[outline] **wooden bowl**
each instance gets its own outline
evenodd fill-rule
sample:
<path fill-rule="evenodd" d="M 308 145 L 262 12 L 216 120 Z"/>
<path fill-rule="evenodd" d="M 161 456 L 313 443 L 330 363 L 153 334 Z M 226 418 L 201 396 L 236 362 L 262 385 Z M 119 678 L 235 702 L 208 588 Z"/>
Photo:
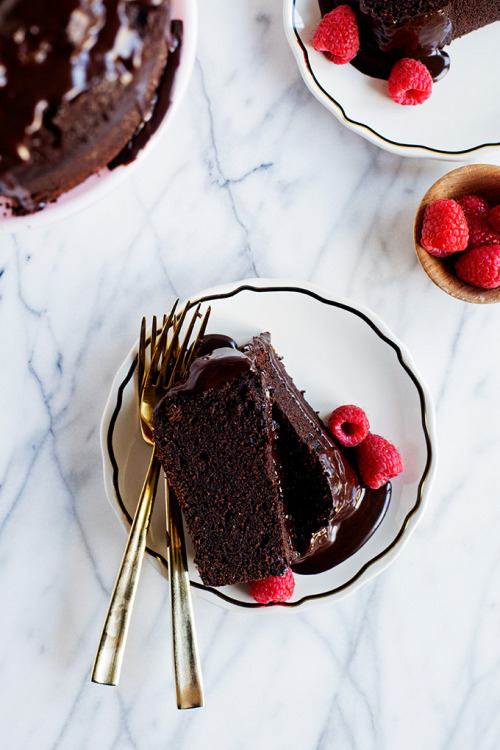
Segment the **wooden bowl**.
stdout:
<path fill-rule="evenodd" d="M 481 289 L 463 282 L 455 275 L 454 266 L 456 258 L 452 255 L 446 258 L 439 258 L 430 254 L 421 246 L 420 242 L 424 211 L 427 205 L 438 199 L 459 199 L 465 195 L 474 194 L 483 197 L 491 207 L 500 204 L 500 167 L 486 164 L 463 166 L 446 174 L 435 183 L 423 197 L 416 215 L 414 226 L 414 243 L 417 256 L 422 267 L 432 281 L 445 292 L 456 298 L 470 303 L 485 304 L 500 302 L 500 287 L 493 289 Z"/>

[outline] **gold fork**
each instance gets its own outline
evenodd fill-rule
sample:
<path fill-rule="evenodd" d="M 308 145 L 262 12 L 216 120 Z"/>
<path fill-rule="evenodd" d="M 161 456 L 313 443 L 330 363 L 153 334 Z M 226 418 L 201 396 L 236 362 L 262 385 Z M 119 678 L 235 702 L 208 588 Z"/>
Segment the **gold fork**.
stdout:
<path fill-rule="evenodd" d="M 164 317 L 160 335 L 158 335 L 156 318 L 153 318 L 150 346 L 150 365 L 146 367 L 146 352 L 147 348 L 145 319 L 142 320 L 138 356 L 138 388 L 141 431 L 145 440 L 153 446 L 151 458 L 106 616 L 92 671 L 92 681 L 103 684 L 118 685 L 129 624 L 143 560 L 147 534 L 160 471 L 160 465 L 154 448 L 152 419 L 154 408 L 170 386 L 187 371 L 198 342 L 205 332 L 210 309 L 206 313 L 194 343 L 188 346 L 201 305 L 196 308 L 181 346 L 179 336 L 190 305 L 187 303 L 182 313 L 176 317 L 176 301 L 169 315 Z M 169 547 L 169 572 L 170 588 L 174 587 L 177 603 L 181 592 L 182 608 L 174 615 L 174 599 L 171 595 L 174 654 L 178 708 L 191 707 L 203 704 L 200 670 L 195 637 L 185 551 L 180 557 L 186 566 L 184 572 L 178 571 L 179 561 L 177 554 L 172 561 Z M 167 516 L 172 537 L 184 544 L 180 511 L 177 523 L 171 523 L 167 500 Z M 177 668 L 176 651 L 182 657 Z M 177 623 L 179 611 L 184 619 L 181 623 Z"/>

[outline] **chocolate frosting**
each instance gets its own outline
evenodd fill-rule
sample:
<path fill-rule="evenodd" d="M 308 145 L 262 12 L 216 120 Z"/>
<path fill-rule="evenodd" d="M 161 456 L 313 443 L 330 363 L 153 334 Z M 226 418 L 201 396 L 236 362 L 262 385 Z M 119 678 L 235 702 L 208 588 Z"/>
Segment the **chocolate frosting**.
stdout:
<path fill-rule="evenodd" d="M 171 388 L 169 393 L 174 394 L 181 392 L 197 393 L 214 388 L 233 379 L 243 372 L 248 371 L 252 366 L 250 359 L 238 349 L 221 347 L 216 349 L 210 353 L 195 359 L 190 366 L 186 379 L 181 383 Z"/>

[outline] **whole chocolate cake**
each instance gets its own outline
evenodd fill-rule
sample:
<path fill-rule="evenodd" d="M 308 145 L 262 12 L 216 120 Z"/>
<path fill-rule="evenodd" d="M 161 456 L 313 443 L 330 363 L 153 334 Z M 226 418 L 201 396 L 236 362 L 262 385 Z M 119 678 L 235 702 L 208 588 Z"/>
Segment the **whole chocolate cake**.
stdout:
<path fill-rule="evenodd" d="M 455 39 L 500 19 L 500 0 L 318 0 L 323 15 L 339 5 L 348 3 L 357 14 L 360 36 L 360 50 L 352 63 L 363 72 L 374 77 L 388 78 L 393 64 L 404 56 L 419 59 L 427 65 L 434 79 L 439 78 L 449 67 L 449 57 L 441 49 Z"/>
<path fill-rule="evenodd" d="M 23 213 L 35 211 L 109 164 L 130 161 L 136 152 L 127 145 L 145 128 L 148 136 L 164 112 L 154 113 L 156 106 L 164 109 L 168 106 L 173 74 L 178 62 L 181 27 L 170 19 L 169 0 L 105 0 L 95 3 L 78 0 L 0 0 L 0 194 L 13 199 L 15 212 Z"/>
<path fill-rule="evenodd" d="M 157 407 L 155 414 L 155 439 L 156 449 L 172 489 L 178 497 L 195 550 L 195 561 L 204 584 L 217 586 L 250 581 L 284 573 L 291 564 L 298 572 L 312 573 L 327 569 L 355 551 L 375 529 L 385 512 L 390 494 L 388 486 L 374 492 L 363 487 L 356 473 L 303 395 L 296 387 L 270 343 L 269 334 L 261 334 L 239 349 L 222 346 L 195 359 L 185 381 L 171 389 Z"/>

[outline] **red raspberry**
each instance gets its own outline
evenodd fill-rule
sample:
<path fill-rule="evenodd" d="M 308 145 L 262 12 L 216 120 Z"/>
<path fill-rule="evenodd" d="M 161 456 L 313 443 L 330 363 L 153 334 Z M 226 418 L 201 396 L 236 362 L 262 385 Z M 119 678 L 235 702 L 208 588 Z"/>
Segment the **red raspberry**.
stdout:
<path fill-rule="evenodd" d="M 292 571 L 289 568 L 283 576 L 271 576 L 265 579 L 254 581 L 249 584 L 249 593 L 256 601 L 262 604 L 285 602 L 290 599 L 294 591 L 295 583 Z"/>
<path fill-rule="evenodd" d="M 491 224 L 491 212 L 487 203 L 483 198 L 475 195 L 467 195 L 457 200 L 465 215 L 469 229 L 469 236 L 468 249 L 500 243 L 500 223 L 498 229 Z"/>
<path fill-rule="evenodd" d="M 367 437 L 355 448 L 358 468 L 363 481 L 372 489 L 377 489 L 386 484 L 389 479 L 398 475 L 403 469 L 403 462 L 400 454 L 396 447 L 384 438 L 379 435 L 369 433 Z"/>
<path fill-rule="evenodd" d="M 494 230 L 500 233 L 500 205 L 493 207 L 490 211 L 489 215 L 489 219 L 490 223 Z"/>
<path fill-rule="evenodd" d="M 493 245 L 475 248 L 469 250 L 459 257 L 455 266 L 455 271 L 458 277 L 463 281 L 471 285 L 487 289 L 496 288 L 500 286 L 500 244 Z"/>
<path fill-rule="evenodd" d="M 467 222 L 462 209 L 455 200 L 445 199 L 440 199 L 428 205 L 425 209 L 421 237 L 421 244 L 431 254 L 438 257 L 443 257 L 455 252 L 464 250 L 467 246 L 469 239 L 469 232 Z"/>
<path fill-rule="evenodd" d="M 330 431 L 334 436 L 343 446 L 350 447 L 358 445 L 367 435 L 369 431 L 370 425 L 365 413 L 360 407 L 353 405 L 343 405 L 334 410 L 329 419 L 328 426 Z"/>
<path fill-rule="evenodd" d="M 469 237 L 468 248 L 471 249 L 482 247 L 488 245 L 500 244 L 500 233 L 494 230 L 487 219 L 483 217 L 468 219 L 469 233 Z"/>
<path fill-rule="evenodd" d="M 403 105 L 414 105 L 422 103 L 430 97 L 433 83 L 431 75 L 425 65 L 420 61 L 409 58 L 403 58 L 394 65 L 391 71 L 388 82 L 388 90 L 389 94 L 394 101 Z"/>
<path fill-rule="evenodd" d="M 489 207 L 486 201 L 482 198 L 476 195 L 466 195 L 456 201 L 461 207 L 468 222 L 479 217 L 488 218 L 489 211 Z"/>
<path fill-rule="evenodd" d="M 350 62 L 357 54 L 359 47 L 359 35 L 356 15 L 349 5 L 340 5 L 323 17 L 318 26 L 313 38 L 313 46 L 315 50 L 322 52 L 336 64 L 344 64 Z"/>

